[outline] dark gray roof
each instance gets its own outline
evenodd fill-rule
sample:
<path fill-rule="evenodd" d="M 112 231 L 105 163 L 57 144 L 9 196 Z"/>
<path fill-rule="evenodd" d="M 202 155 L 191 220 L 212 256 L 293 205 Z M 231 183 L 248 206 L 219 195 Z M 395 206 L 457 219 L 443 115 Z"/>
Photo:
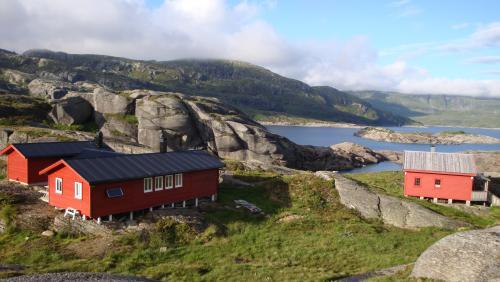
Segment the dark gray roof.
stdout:
<path fill-rule="evenodd" d="M 96 148 L 95 142 L 91 141 L 78 141 L 74 142 L 54 142 L 32 143 L 20 143 L 12 144 L 15 148 L 21 152 L 24 156 L 28 158 L 45 157 L 68 157 L 73 156 L 78 154 L 85 149 L 90 148 Z"/>
<path fill-rule="evenodd" d="M 420 151 L 404 151 L 404 169 L 440 172 L 453 173 L 459 173 L 476 174 L 477 171 L 473 155 L 469 154 L 453 153 L 443 153 Z"/>
<path fill-rule="evenodd" d="M 68 159 L 64 161 L 91 184 L 121 181 L 178 173 L 220 168 L 224 165 L 218 158 L 204 151 L 175 151 L 177 152 L 159 153 L 137 154 L 93 158 L 75 159 Z"/>
<path fill-rule="evenodd" d="M 124 154 L 106 149 L 91 149 L 87 148 L 85 149 L 84 149 L 78 154 L 70 158 L 73 159 L 96 158 L 101 157 L 108 157 L 124 155 Z"/>

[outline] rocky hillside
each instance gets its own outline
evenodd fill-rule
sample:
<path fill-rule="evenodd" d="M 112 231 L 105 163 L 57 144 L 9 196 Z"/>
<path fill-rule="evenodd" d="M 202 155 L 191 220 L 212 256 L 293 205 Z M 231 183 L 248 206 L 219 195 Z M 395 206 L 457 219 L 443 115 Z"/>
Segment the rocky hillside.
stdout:
<path fill-rule="evenodd" d="M 198 96 L 218 98 L 225 103 L 237 107 L 254 118 L 266 118 L 274 116 L 294 117 L 330 121 L 369 124 L 399 125 L 411 122 L 408 118 L 404 118 L 385 111 L 375 109 L 368 103 L 361 99 L 330 87 L 312 87 L 299 81 L 283 77 L 261 67 L 242 62 L 222 60 L 183 60 L 163 62 L 149 61 L 141 61 L 98 55 L 77 55 L 41 50 L 32 50 L 20 55 L 0 49 L 0 92 L 30 94 L 34 96 L 44 96 L 51 99 L 63 97 L 68 91 L 85 89 L 88 83 L 99 85 L 108 90 L 117 91 L 140 89 L 169 92 L 177 92 Z"/>
<path fill-rule="evenodd" d="M 392 92 L 366 91 L 349 92 L 348 93 L 365 100 L 375 107 L 381 110 L 386 111 L 402 116 L 408 117 L 423 124 L 474 127 L 500 127 L 500 99 L 496 98 L 474 97 L 446 95 L 417 95 Z"/>
<path fill-rule="evenodd" d="M 336 170 L 352 168 L 380 161 L 383 157 L 365 148 L 347 144 L 329 147 L 300 146 L 283 137 L 271 133 L 264 127 L 236 108 L 221 103 L 218 99 L 184 95 L 179 93 L 144 90 L 136 90 L 112 92 L 94 84 L 86 83 L 82 89 L 80 84 L 72 84 L 70 89 L 58 100 L 51 94 L 45 97 L 52 105 L 49 115 L 56 127 L 69 128 L 90 123 L 100 130 L 107 139 L 116 143 L 127 144 L 131 143 L 142 151 L 142 146 L 157 152 L 161 135 L 166 139 L 169 150 L 176 150 L 205 148 L 223 158 L 245 161 L 256 161 L 264 164 L 275 165 L 308 170 Z M 79 136 L 87 139 L 88 136 L 54 130 L 42 129 L 46 124 L 39 124 L 37 128 L 27 128 L 18 127 L 14 130 L 1 132 L 3 143 L 22 142 L 35 142 L 43 138 L 51 137 L 60 140 L 74 139 Z M 132 150 L 130 146 L 115 145 L 111 146 L 119 151 Z M 22 98 L 26 96 L 17 95 Z"/>
<path fill-rule="evenodd" d="M 471 134 L 461 131 L 447 131 L 434 134 L 423 132 L 397 132 L 386 128 L 366 127 L 356 132 L 355 135 L 364 138 L 378 141 L 400 143 L 425 144 L 500 144 L 500 139 L 485 135 Z"/>

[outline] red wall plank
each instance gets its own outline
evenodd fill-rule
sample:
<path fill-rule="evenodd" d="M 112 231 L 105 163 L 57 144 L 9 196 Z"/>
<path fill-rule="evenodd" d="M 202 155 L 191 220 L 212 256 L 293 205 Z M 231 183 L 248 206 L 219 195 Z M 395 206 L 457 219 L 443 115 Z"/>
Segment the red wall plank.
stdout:
<path fill-rule="evenodd" d="M 144 193 L 143 179 L 104 184 L 100 184 L 90 187 L 89 184 L 70 168 L 66 166 L 62 166 L 48 175 L 49 195 L 49 204 L 61 208 L 75 208 L 85 215 L 94 218 L 114 214 L 140 210 L 160 205 L 203 197 L 207 197 L 218 193 L 218 188 L 219 180 L 218 169 L 185 173 L 183 175 L 183 185 L 182 187 Z M 118 188 L 122 188 L 124 195 L 119 198 L 108 198 L 105 191 L 110 188 Z M 81 182 L 83 185 L 83 195 L 82 200 L 74 199 L 74 181 Z M 55 191 L 55 179 L 58 177 L 63 179 L 63 194 L 57 194 Z"/>
<path fill-rule="evenodd" d="M 28 183 L 28 160 L 14 149 L 10 154 L 7 155 L 7 178 L 11 180 L 19 181 L 24 183 Z"/>
<path fill-rule="evenodd" d="M 185 173 L 183 174 L 183 186 L 179 188 L 166 189 L 145 193 L 143 187 L 143 179 L 123 182 L 96 185 L 91 188 L 92 192 L 92 217 L 96 217 L 145 209 L 150 207 L 197 198 L 210 196 L 218 193 L 218 169 L 211 170 Z M 120 198 L 108 198 L 106 194 L 106 189 L 122 187 L 124 195 Z"/>
<path fill-rule="evenodd" d="M 416 172 L 409 172 L 405 172 L 404 183 L 404 194 L 410 196 L 418 196 L 434 198 L 447 199 L 462 200 L 466 201 L 471 199 L 471 196 L 473 184 L 473 180 L 471 176 L 457 175 L 439 174 Z M 435 187 L 435 179 L 441 179 L 441 187 Z M 420 178 L 420 186 L 414 186 L 415 178 Z"/>
<path fill-rule="evenodd" d="M 28 182 L 29 184 L 36 183 L 46 183 L 47 181 L 47 175 L 39 175 L 39 172 L 43 169 L 44 169 L 53 164 L 61 159 L 62 158 L 30 158 L 32 159 L 28 159 Z"/>
<path fill-rule="evenodd" d="M 77 174 L 70 168 L 66 166 L 61 166 L 61 168 L 48 175 L 49 197 L 49 204 L 59 208 L 66 208 L 70 207 L 79 210 L 83 215 L 90 216 L 90 187 L 87 181 L 86 181 Z M 74 198 L 74 182 L 78 182 L 82 183 L 82 200 Z M 55 179 L 59 178 L 63 179 L 63 191 L 61 195 L 55 192 Z"/>

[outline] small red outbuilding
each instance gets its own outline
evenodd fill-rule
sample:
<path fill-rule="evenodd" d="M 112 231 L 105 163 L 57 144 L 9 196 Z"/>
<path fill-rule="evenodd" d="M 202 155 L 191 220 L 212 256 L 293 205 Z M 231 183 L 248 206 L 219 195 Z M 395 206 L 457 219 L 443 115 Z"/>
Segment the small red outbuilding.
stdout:
<path fill-rule="evenodd" d="M 47 176 L 38 174 L 41 170 L 65 157 L 71 157 L 76 155 L 89 148 L 96 148 L 95 142 L 90 141 L 79 141 L 75 142 L 57 142 L 35 143 L 24 143 L 12 144 L 0 151 L 0 155 L 7 155 L 7 179 L 25 184 L 42 184 L 47 183 Z"/>
<path fill-rule="evenodd" d="M 97 219 L 104 216 L 136 211 L 191 200 L 198 202 L 198 198 L 209 197 L 215 198 L 218 192 L 219 176 L 219 169 L 224 165 L 217 157 L 203 151 L 178 151 L 174 152 L 141 154 L 132 155 L 126 154 L 65 159 L 59 161 L 39 172 L 48 176 L 49 190 L 49 204 L 59 208 L 78 210 L 82 216 Z"/>
<path fill-rule="evenodd" d="M 449 202 L 456 200 L 465 201 L 469 204 L 473 197 L 474 179 L 477 173 L 473 155 L 456 153 L 443 153 L 419 151 L 405 151 L 404 156 L 404 196 L 415 196 L 423 198 L 432 198 L 436 201 L 439 199 L 445 199 Z"/>

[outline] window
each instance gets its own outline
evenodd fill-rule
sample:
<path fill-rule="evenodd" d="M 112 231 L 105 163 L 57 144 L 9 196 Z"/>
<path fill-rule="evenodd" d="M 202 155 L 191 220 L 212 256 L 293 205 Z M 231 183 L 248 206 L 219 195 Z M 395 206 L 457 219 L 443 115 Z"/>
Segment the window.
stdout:
<path fill-rule="evenodd" d="M 414 185 L 416 186 L 420 186 L 420 183 L 421 179 L 419 178 L 415 178 L 414 181 Z"/>
<path fill-rule="evenodd" d="M 144 193 L 152 192 L 153 188 L 152 190 L 152 178 L 145 178 L 144 181 Z"/>
<path fill-rule="evenodd" d="M 107 189 L 106 192 L 108 198 L 115 198 L 122 197 L 123 195 L 123 190 L 120 188 L 109 188 L 111 189 Z"/>
<path fill-rule="evenodd" d="M 82 183 L 77 182 L 76 181 L 74 185 L 75 191 L 74 195 L 76 199 L 82 199 Z"/>
<path fill-rule="evenodd" d="M 440 188 L 441 186 L 441 180 L 439 179 L 435 179 L 435 186 L 436 188 Z"/>
<path fill-rule="evenodd" d="M 63 189 L 62 184 L 62 179 L 60 178 L 55 178 L 55 192 L 59 194 L 62 194 Z"/>
<path fill-rule="evenodd" d="M 167 175 L 165 178 L 166 185 L 166 189 L 170 189 L 173 188 L 173 175 Z"/>
<path fill-rule="evenodd" d="M 158 191 L 163 190 L 164 187 L 163 182 L 163 176 L 157 176 L 159 177 L 155 177 L 155 191 Z"/>
<path fill-rule="evenodd" d="M 183 183 L 183 175 L 181 174 L 175 174 L 175 186 L 176 188 L 181 187 L 182 187 Z"/>

